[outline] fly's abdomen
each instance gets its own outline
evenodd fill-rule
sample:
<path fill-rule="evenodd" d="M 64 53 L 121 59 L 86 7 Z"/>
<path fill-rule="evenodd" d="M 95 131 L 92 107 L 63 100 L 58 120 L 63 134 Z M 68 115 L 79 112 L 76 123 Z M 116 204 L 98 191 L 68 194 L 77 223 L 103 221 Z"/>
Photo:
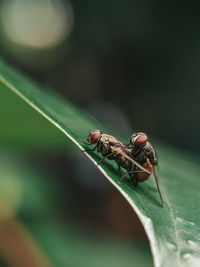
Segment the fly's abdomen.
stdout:
<path fill-rule="evenodd" d="M 145 172 L 137 172 L 136 175 L 138 181 L 142 182 L 146 180 L 150 177 L 150 174 L 149 174 Z M 152 172 L 152 168 L 150 164 L 149 164 L 147 160 L 143 165 L 143 166 L 147 171 Z M 138 167 L 135 168 L 136 171 L 140 171 Z"/>

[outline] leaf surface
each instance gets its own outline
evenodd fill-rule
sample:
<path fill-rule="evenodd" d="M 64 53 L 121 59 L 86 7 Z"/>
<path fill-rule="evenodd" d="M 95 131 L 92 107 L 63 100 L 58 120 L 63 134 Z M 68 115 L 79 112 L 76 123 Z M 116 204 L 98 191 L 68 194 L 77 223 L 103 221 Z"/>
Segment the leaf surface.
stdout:
<path fill-rule="evenodd" d="M 149 239 L 155 266 L 171 267 L 186 266 L 200 266 L 200 217 L 199 206 L 200 196 L 199 191 L 200 185 L 200 181 L 199 177 L 200 169 L 197 159 L 191 155 L 179 151 L 159 143 L 156 143 L 155 147 L 159 156 L 159 167 L 158 176 L 164 202 L 164 208 L 161 207 L 159 197 L 153 177 L 141 184 L 140 184 L 136 190 L 129 180 L 124 183 L 118 184 L 119 174 L 118 176 L 117 167 L 114 161 L 106 161 L 98 167 L 105 176 L 124 196 L 133 208 L 139 217 L 143 225 Z M 81 149 L 85 148 L 82 139 L 85 139 L 90 131 L 95 129 L 106 130 L 98 122 L 89 115 L 59 96 L 54 92 L 39 85 L 15 71 L 1 61 L 0 64 L 0 86 L 11 90 L 19 96 L 59 129 L 77 145 Z M 96 152 L 85 153 L 95 164 L 99 161 L 100 155 Z M 126 140 L 130 139 L 127 135 Z"/>

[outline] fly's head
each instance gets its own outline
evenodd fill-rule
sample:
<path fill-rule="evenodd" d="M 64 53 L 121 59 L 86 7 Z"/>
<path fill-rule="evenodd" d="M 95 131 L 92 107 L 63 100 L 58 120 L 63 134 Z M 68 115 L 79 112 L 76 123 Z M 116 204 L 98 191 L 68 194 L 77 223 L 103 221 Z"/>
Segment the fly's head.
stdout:
<path fill-rule="evenodd" d="M 132 145 L 138 146 L 146 144 L 146 143 L 148 140 L 148 138 L 146 134 L 142 132 L 137 132 L 139 133 L 135 133 L 131 135 L 130 142 Z"/>
<path fill-rule="evenodd" d="M 94 130 L 88 134 L 87 140 L 89 144 L 93 144 L 97 143 L 100 139 L 101 138 L 101 134 L 100 130 Z"/>

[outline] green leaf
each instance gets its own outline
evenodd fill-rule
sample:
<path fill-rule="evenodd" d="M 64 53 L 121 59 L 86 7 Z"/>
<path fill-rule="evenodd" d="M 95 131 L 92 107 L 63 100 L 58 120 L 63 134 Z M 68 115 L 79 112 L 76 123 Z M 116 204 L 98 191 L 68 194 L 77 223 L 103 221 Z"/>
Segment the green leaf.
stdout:
<path fill-rule="evenodd" d="M 190 155 L 182 153 L 172 148 L 157 143 L 156 147 L 159 158 L 159 167 L 158 176 L 164 202 L 164 208 L 161 207 L 159 197 L 153 177 L 139 186 L 136 190 L 129 181 L 119 184 L 118 181 L 119 177 L 117 171 L 116 165 L 114 161 L 107 161 L 98 167 L 105 176 L 124 196 L 133 208 L 139 217 L 143 225 L 149 239 L 155 266 L 200 266 L 200 215 L 198 207 L 200 199 L 198 189 L 200 186 L 200 181 L 199 177 L 200 169 L 196 159 Z M 76 144 L 81 149 L 85 148 L 82 142 L 91 130 L 98 129 L 105 131 L 101 125 L 90 116 L 53 92 L 42 87 L 13 70 L 2 62 L 0 62 L 0 85 L 15 92 L 19 96 L 58 128 Z M 91 152 L 86 155 L 96 164 L 100 157 L 97 152 L 93 153 Z M 125 140 L 128 140 L 128 135 Z"/>
<path fill-rule="evenodd" d="M 7 89 L 6 86 L 1 84 L 0 91 L 0 114 L 3 114 L 0 117 L 0 123 L 1 127 L 0 136 L 0 145 L 7 148 L 12 147 L 10 148 L 30 149 L 41 148 L 57 150 L 66 150 L 66 147 L 69 146 L 70 142 L 66 142 L 66 137 L 55 127 L 48 121 L 38 113 L 34 110 L 21 99 L 11 91 Z"/>

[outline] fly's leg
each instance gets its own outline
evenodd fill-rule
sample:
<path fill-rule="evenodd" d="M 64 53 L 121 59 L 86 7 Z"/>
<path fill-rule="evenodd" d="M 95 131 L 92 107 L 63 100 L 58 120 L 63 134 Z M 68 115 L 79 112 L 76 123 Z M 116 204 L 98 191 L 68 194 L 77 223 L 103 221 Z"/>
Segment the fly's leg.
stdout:
<path fill-rule="evenodd" d="M 90 149 L 88 148 L 81 151 L 82 152 L 94 151 L 97 147 L 98 144 L 97 144 L 93 147 L 95 148 Z M 91 145 L 89 143 L 85 142 L 86 143 L 89 145 Z"/>
<path fill-rule="evenodd" d="M 138 182 L 138 181 L 136 177 L 135 178 L 135 173 L 142 172 L 144 171 L 126 171 L 128 172 L 132 182 L 133 182 L 136 187 Z M 119 182 L 119 183 L 123 181 L 126 176 L 126 174 L 122 176 L 121 176 L 118 182 Z"/>
<path fill-rule="evenodd" d="M 121 176 L 119 180 L 118 181 L 119 183 L 123 182 L 125 177 L 126 177 L 126 174 L 122 176 L 120 175 Z"/>
<path fill-rule="evenodd" d="M 131 176 L 131 180 L 136 188 L 137 185 L 137 179 L 135 173 L 134 172 L 135 170 L 136 172 L 135 167 L 134 165 L 134 170 L 130 172 L 129 173 L 130 178 Z"/>
<path fill-rule="evenodd" d="M 120 179 L 118 181 L 118 183 L 124 182 L 123 181 L 126 175 L 123 175 L 122 177 L 121 168 L 120 164 L 118 164 L 118 172 L 119 170 Z"/>
<path fill-rule="evenodd" d="M 142 171 L 137 171 L 135 165 L 133 169 L 134 170 L 128 171 L 128 172 L 132 182 L 133 182 L 134 186 L 137 187 L 138 182 L 137 175 L 134 175 L 139 172 L 144 172 Z"/>
<path fill-rule="evenodd" d="M 138 181 L 138 180 L 133 170 L 131 174 L 129 172 L 130 178 L 131 176 L 131 181 L 132 181 L 135 187 L 137 187 Z M 136 170 L 136 172 L 137 172 L 137 171 Z"/>
<path fill-rule="evenodd" d="M 105 159 L 115 154 L 115 152 L 113 152 L 105 156 L 98 162 L 96 166 L 97 166 L 102 163 Z"/>
<path fill-rule="evenodd" d="M 82 139 L 81 140 L 82 142 L 88 145 L 90 145 L 90 143 L 89 142 Z"/>
<path fill-rule="evenodd" d="M 135 187 L 137 187 L 138 183 L 138 181 L 136 177 L 134 177 L 133 176 L 132 181 Z"/>
<path fill-rule="evenodd" d="M 118 163 L 118 170 L 120 177 L 122 176 L 121 171 L 121 167 Z"/>

